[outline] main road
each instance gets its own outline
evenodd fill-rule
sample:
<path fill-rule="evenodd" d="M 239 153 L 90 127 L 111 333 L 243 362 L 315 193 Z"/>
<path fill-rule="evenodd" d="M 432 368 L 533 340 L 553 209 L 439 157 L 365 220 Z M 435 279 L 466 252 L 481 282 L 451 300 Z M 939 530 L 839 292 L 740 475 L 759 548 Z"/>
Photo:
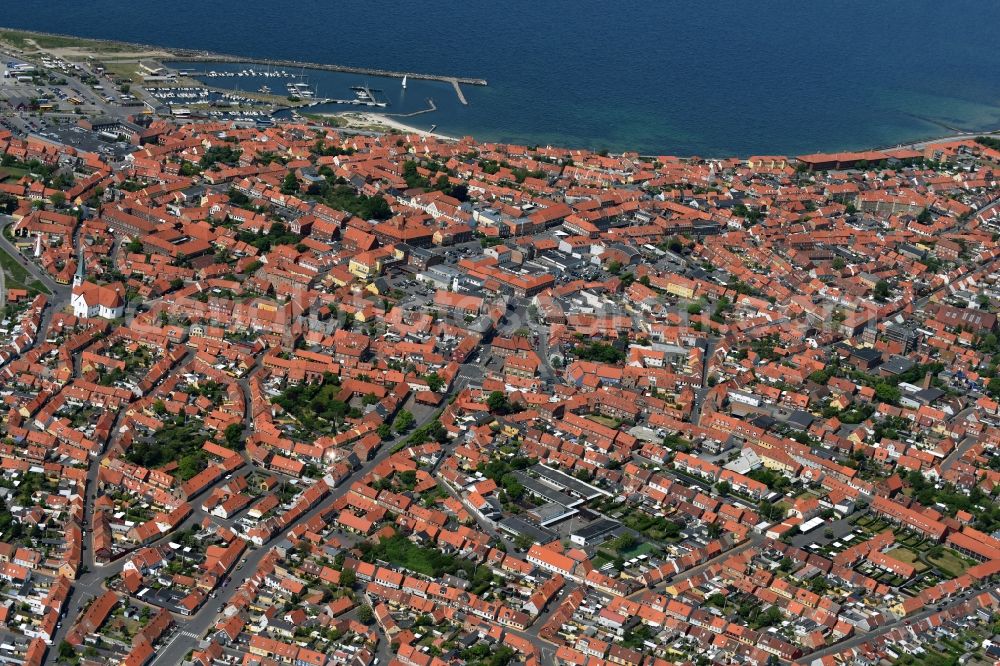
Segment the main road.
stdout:
<path fill-rule="evenodd" d="M 188 652 L 214 623 L 218 614 L 218 606 L 227 604 L 239 588 L 257 572 L 257 568 L 271 548 L 266 544 L 262 547 L 249 550 L 242 565 L 231 572 L 228 580 L 221 588 L 217 588 L 215 598 L 209 598 L 195 614 L 189 617 L 175 617 L 179 626 L 178 632 L 168 643 L 157 650 L 157 656 L 150 664 L 163 665 L 181 663 Z M 365 476 L 390 456 L 398 445 L 404 441 L 407 435 L 402 435 L 390 441 L 384 442 L 372 459 L 365 463 L 351 475 L 350 479 L 330 490 L 329 494 L 294 524 L 275 535 L 269 543 L 281 542 L 298 525 L 326 512 L 350 490 L 353 479 Z M 415 422 L 416 429 L 436 419 L 436 412 L 430 412 Z M 456 392 L 464 382 L 457 382 L 449 394 Z M 380 653 L 384 652 L 382 643 L 388 643 L 384 636 L 380 644 Z M 120 571 L 124 557 L 114 568 Z M 169 534 L 159 541 L 169 540 Z M 191 521 L 194 515 L 185 522 Z"/>
<path fill-rule="evenodd" d="M 941 606 L 942 612 L 961 604 L 980 593 L 980 590 L 968 590 L 960 595 L 935 607 L 928 608 L 911 616 L 894 621 L 870 631 L 859 632 L 849 638 L 799 658 L 796 662 L 806 664 L 854 648 L 879 637 L 894 629 L 915 624 L 938 612 L 937 608 Z"/>
<path fill-rule="evenodd" d="M 39 268 L 33 261 L 26 260 L 17 248 L 9 241 L 4 233 L 7 227 L 15 221 L 10 215 L 0 215 L 0 247 L 15 259 L 33 278 L 37 280 L 52 292 L 51 302 L 55 304 L 62 301 L 68 301 L 71 293 L 71 287 L 57 283 L 46 273 Z"/>

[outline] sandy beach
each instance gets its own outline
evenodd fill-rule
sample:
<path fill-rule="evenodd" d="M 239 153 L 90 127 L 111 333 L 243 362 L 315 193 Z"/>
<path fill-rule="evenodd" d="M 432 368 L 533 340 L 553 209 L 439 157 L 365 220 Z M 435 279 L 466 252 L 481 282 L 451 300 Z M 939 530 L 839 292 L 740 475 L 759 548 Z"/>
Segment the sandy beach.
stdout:
<path fill-rule="evenodd" d="M 453 141 L 458 141 L 458 138 L 417 128 L 400 121 L 390 116 L 376 113 L 364 112 L 346 112 L 344 113 L 321 114 L 330 117 L 336 117 L 346 122 L 345 127 L 355 129 L 369 129 L 400 132 L 416 134 L 422 137 L 434 137 L 442 140 Z"/>

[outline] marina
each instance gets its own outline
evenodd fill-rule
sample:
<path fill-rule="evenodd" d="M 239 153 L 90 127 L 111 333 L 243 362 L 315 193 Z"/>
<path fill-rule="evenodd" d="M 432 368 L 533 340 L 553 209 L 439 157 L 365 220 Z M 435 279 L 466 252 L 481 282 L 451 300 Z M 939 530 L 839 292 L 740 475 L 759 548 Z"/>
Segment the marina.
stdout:
<path fill-rule="evenodd" d="M 260 109 L 254 105 L 265 101 L 270 103 L 276 118 L 287 117 L 290 113 L 335 114 L 351 111 L 369 111 L 385 118 L 399 120 L 426 118 L 424 130 L 444 114 L 463 112 L 468 107 L 469 99 L 463 104 L 451 83 L 437 80 L 357 76 L 340 72 L 312 71 L 308 69 L 273 68 L 252 66 L 247 63 L 206 63 L 195 70 L 183 62 L 163 61 L 164 67 L 177 73 L 178 79 L 193 79 L 206 89 L 218 92 L 231 101 L 242 102 L 242 108 Z M 163 102 L 173 101 L 175 105 L 185 105 L 185 98 L 174 95 Z"/>
<path fill-rule="evenodd" d="M 629 5 L 609 15 L 606 5 L 589 0 L 572 4 L 573 17 L 547 3 L 523 7 L 527 14 L 503 36 L 522 48 L 482 48 L 496 41 L 507 10 L 496 7 L 486 22 L 472 6 L 417 3 L 400 38 L 374 45 L 372 37 L 386 26 L 366 5 L 309 4 L 307 12 L 316 26 L 348 20 L 351 26 L 332 39 L 324 30 L 289 29 L 295 15 L 269 3 L 245 0 L 236 16 L 226 11 L 226 3 L 199 3 L 193 14 L 165 5 L 111 1 L 114 21 L 92 22 L 89 4 L 60 2 L 56 10 L 34 2 L 9 7 L 3 20 L 15 29 L 42 28 L 67 58 L 85 56 L 87 44 L 56 36 L 86 33 L 89 38 L 112 38 L 92 53 L 126 71 L 139 59 L 176 63 L 177 69 L 208 73 L 223 67 L 247 74 L 200 79 L 211 86 L 258 91 L 262 84 L 283 98 L 286 84 L 308 63 L 346 63 L 306 72 L 319 87 L 314 99 L 355 97 L 348 87 L 366 82 L 386 90 L 391 112 L 410 113 L 432 96 L 438 108 L 432 119 L 447 133 L 529 144 L 559 144 L 604 149 L 708 155 L 790 153 L 896 144 L 936 135 L 947 126 L 980 131 L 1000 125 L 995 69 L 986 53 L 970 54 L 966 49 L 986 49 L 992 38 L 986 27 L 996 22 L 997 6 L 958 1 L 964 8 L 948 13 L 926 0 L 903 16 L 883 4 L 861 3 L 869 17 L 852 22 L 835 4 L 808 8 L 784 0 L 765 6 Z M 970 36 L 948 42 L 942 53 L 900 36 L 915 33 L 929 10 L 949 33 Z M 680 27 L 705 14 L 725 35 L 718 48 L 699 52 L 693 32 Z M 749 28 L 761 34 L 793 36 L 795 57 L 788 59 L 784 40 L 773 37 L 763 49 Z M 817 40 L 803 38 L 819 20 L 837 28 Z M 581 38 L 595 45 L 572 58 L 563 46 Z M 645 61 L 631 48 L 601 48 L 597 44 L 641 45 Z M 892 76 L 875 84 L 873 61 Z M 249 71 L 277 71 L 269 77 L 249 77 Z M 208 29 L 213 21 L 225 22 L 226 30 Z M 343 78 L 343 90 L 324 81 Z M 415 78 L 414 72 L 429 72 L 431 80 Z M 464 105 L 450 79 L 458 81 Z M 451 30 L 457 20 L 465 29 Z"/>
<path fill-rule="evenodd" d="M 318 98 L 314 91 L 304 84 L 306 77 L 305 70 L 313 69 L 324 71 L 355 73 L 355 69 L 334 67 L 317 67 L 312 64 L 300 65 L 301 72 L 297 74 L 284 69 L 273 69 L 269 67 L 262 71 L 251 68 L 236 70 L 210 70 L 178 69 L 178 75 L 200 79 L 218 79 L 271 78 L 295 80 L 302 79 L 300 83 L 289 83 L 286 87 L 290 95 L 302 98 Z M 399 73 L 360 69 L 357 73 L 369 73 L 381 77 L 401 78 L 401 89 L 406 91 L 409 78 L 421 80 L 446 82 L 452 87 L 460 104 L 466 107 L 469 103 L 462 89 L 461 84 L 479 85 L 486 86 L 485 80 L 471 79 L 464 79 L 457 77 L 443 77 L 406 73 L 395 76 Z M 359 100 L 370 106 L 384 107 L 388 105 L 359 95 Z M 349 100 L 340 100 L 326 99 L 326 103 L 354 103 Z M 242 59 L 238 61 L 241 65 L 250 62 Z M 364 89 L 363 85 L 356 88 Z"/>

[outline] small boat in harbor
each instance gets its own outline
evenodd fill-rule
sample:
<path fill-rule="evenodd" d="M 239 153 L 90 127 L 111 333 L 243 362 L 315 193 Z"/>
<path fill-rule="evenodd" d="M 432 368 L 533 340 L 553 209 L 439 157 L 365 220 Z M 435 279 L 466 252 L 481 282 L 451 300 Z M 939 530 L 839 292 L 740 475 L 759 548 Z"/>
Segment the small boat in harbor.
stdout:
<path fill-rule="evenodd" d="M 355 94 L 358 101 L 363 102 L 368 102 L 373 103 L 377 102 L 376 95 L 378 93 L 382 93 L 383 91 L 379 89 L 373 89 L 367 86 L 353 86 L 351 89 Z"/>
<path fill-rule="evenodd" d="M 407 77 L 405 74 L 402 80 L 402 88 L 405 89 L 407 88 Z"/>

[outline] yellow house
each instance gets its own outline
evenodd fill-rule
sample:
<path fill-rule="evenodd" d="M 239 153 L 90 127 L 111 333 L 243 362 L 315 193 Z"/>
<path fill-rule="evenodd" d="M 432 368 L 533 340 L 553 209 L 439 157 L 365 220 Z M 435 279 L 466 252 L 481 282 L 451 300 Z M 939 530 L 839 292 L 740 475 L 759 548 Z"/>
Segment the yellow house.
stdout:
<path fill-rule="evenodd" d="M 769 469 L 781 472 L 790 472 L 794 471 L 793 465 L 788 464 L 781 460 L 769 456 L 765 453 L 760 455 L 762 464 Z"/>
<path fill-rule="evenodd" d="M 365 252 L 350 259 L 349 266 L 349 271 L 356 277 L 363 280 L 367 280 L 372 276 L 380 274 L 381 270 L 381 262 L 369 252 Z"/>
<path fill-rule="evenodd" d="M 671 276 L 666 286 L 666 290 L 670 293 L 685 298 L 693 298 L 698 284 L 693 281 L 684 278 L 680 276 Z"/>
<path fill-rule="evenodd" d="M 851 404 L 851 400 L 847 396 L 843 395 L 838 395 L 831 399 L 829 406 L 834 408 L 838 410 L 842 410 Z"/>
<path fill-rule="evenodd" d="M 357 309 L 354 313 L 354 319 L 360 323 L 365 323 L 376 320 L 377 318 L 374 306 L 368 304 Z"/>
<path fill-rule="evenodd" d="M 348 269 L 352 275 L 363 280 L 370 279 L 381 274 L 386 264 L 391 263 L 405 259 L 405 252 L 394 245 L 374 250 L 360 253 L 350 259 Z"/>
<path fill-rule="evenodd" d="M 376 279 L 365 287 L 366 290 L 371 293 L 378 296 L 384 296 L 393 290 L 386 279 Z"/>

